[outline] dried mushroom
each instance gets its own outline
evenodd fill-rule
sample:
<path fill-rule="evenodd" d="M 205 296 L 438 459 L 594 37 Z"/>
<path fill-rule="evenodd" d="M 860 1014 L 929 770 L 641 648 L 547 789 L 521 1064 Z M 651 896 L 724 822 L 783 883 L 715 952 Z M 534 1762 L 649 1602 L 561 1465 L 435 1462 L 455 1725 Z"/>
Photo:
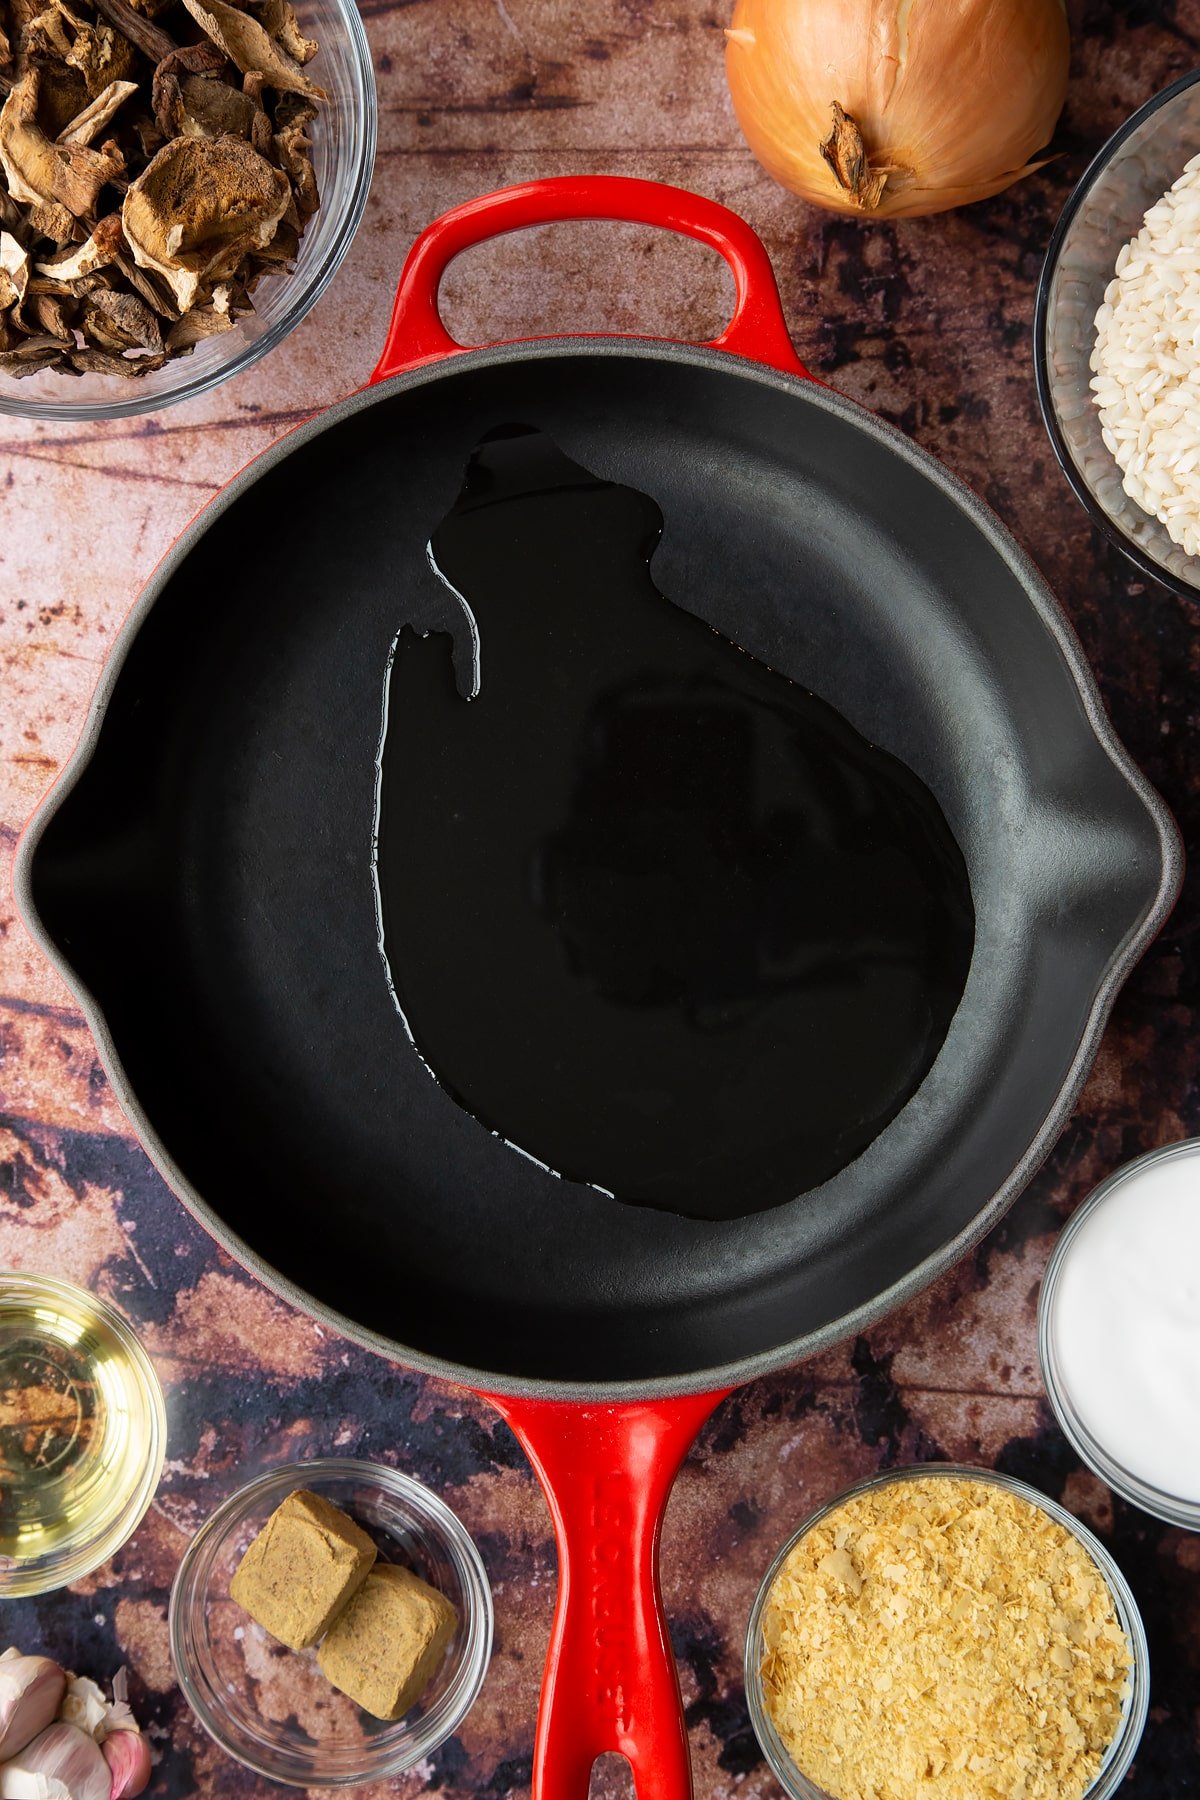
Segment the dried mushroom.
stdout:
<path fill-rule="evenodd" d="M 157 151 L 167 139 L 182 135 L 221 135 L 218 132 L 187 131 L 187 112 L 183 99 L 184 85 L 197 78 L 214 77 L 218 71 L 229 66 L 223 53 L 207 41 L 184 49 L 174 50 L 159 62 L 155 70 L 152 87 L 152 104 L 159 141 L 154 147 Z M 249 118 L 253 110 L 251 103 L 245 102 L 245 135 L 249 136 Z M 236 93 L 227 83 L 213 79 L 212 85 Z M 237 125 L 231 123 L 226 129 L 237 130 Z"/>
<path fill-rule="evenodd" d="M 30 298 L 24 310 L 27 317 L 31 316 L 35 324 L 46 334 L 65 344 L 74 345 L 73 333 L 68 323 L 67 312 L 73 296 L 31 290 Z"/>
<path fill-rule="evenodd" d="M 225 82 L 197 75 L 184 75 L 179 83 L 177 130 L 184 136 L 211 138 L 233 135 L 252 141 L 255 120 L 263 111 L 247 94 Z"/>
<path fill-rule="evenodd" d="M 97 151 L 83 144 L 59 144 L 46 137 L 37 120 L 39 73 L 32 66 L 13 88 L 0 111 L 0 159 L 11 198 L 34 205 L 59 204 L 77 218 L 91 213 L 101 192 L 125 167 L 120 151 Z"/>
<path fill-rule="evenodd" d="M 84 299 L 80 325 L 87 341 L 96 347 L 120 354 L 130 351 L 160 352 L 163 347 L 163 335 L 158 317 L 137 295 L 119 293 L 100 287 Z"/>
<path fill-rule="evenodd" d="M 36 263 L 37 272 L 62 284 L 73 284 L 115 261 L 122 239 L 120 216 L 113 214 L 98 222 L 90 236 L 81 244 L 71 249 L 57 252 L 54 256 Z"/>
<path fill-rule="evenodd" d="M 166 339 L 166 346 L 169 353 L 181 353 L 207 338 L 232 329 L 235 320 L 228 310 L 223 311 L 214 306 L 193 308 L 171 326 Z"/>
<path fill-rule="evenodd" d="M 59 363 L 63 354 L 62 346 L 54 338 L 30 336 L 16 342 L 14 347 L 0 351 L 0 373 L 5 373 L 19 379 L 34 374 Z"/>
<path fill-rule="evenodd" d="M 298 213 L 301 220 L 306 220 L 319 206 L 319 196 L 311 157 L 312 141 L 306 133 L 318 110 L 312 102 L 291 96 L 281 102 L 277 110 L 277 130 L 275 138 L 275 149 L 279 162 L 291 179 Z"/>
<path fill-rule="evenodd" d="M 76 229 L 76 219 L 70 209 L 53 201 L 45 201 L 29 207 L 27 221 L 30 234 L 35 237 L 45 238 L 57 244 L 64 244 L 73 240 Z"/>
<path fill-rule="evenodd" d="M 271 33 L 248 14 L 221 0 L 184 0 L 187 9 L 208 37 L 221 48 L 243 74 L 254 73 L 279 92 L 297 92 L 324 98 L 324 93 L 308 79 L 301 64 Z"/>
<path fill-rule="evenodd" d="M 253 6 L 256 14 L 267 31 L 297 63 L 306 64 L 317 54 L 318 46 L 316 42 L 303 36 L 294 10 L 288 0 L 264 0 L 264 4 Z"/>
<path fill-rule="evenodd" d="M 58 143 L 89 145 L 111 122 L 124 100 L 137 92 L 137 83 L 125 80 L 114 80 L 99 92 L 57 135 Z"/>
<path fill-rule="evenodd" d="M 20 47 L 22 35 L 27 25 L 44 4 L 46 0 L 8 0 L 5 29 L 12 42 L 15 50 Z"/>
<path fill-rule="evenodd" d="M 295 263 L 305 226 L 319 205 L 310 132 L 324 94 L 305 71 L 318 46 L 304 35 L 288 0 L 0 0 L 0 376 L 24 377 L 49 367 L 65 374 L 99 373 L 133 379 L 234 326 L 249 311 L 258 281 Z"/>
<path fill-rule="evenodd" d="M 97 10 L 134 46 L 156 64 L 176 49 L 175 41 L 168 33 L 129 4 L 129 0 L 91 0 Z"/>
<path fill-rule="evenodd" d="M 89 103 L 87 84 L 82 74 L 64 63 L 54 64 L 39 61 L 38 66 L 40 77 L 37 113 L 39 125 L 47 137 L 56 139 L 60 131 L 67 127 Z"/>
<path fill-rule="evenodd" d="M 161 368 L 167 359 L 165 354 L 134 359 L 118 354 L 94 348 L 87 347 L 70 352 L 70 366 L 78 373 L 92 372 L 128 378 L 134 378 L 148 371 Z"/>
<path fill-rule="evenodd" d="M 20 304 L 26 292 L 30 276 L 30 259 L 28 254 L 11 234 L 0 231 L 0 314 Z"/>
<path fill-rule="evenodd" d="M 288 178 L 240 139 L 228 135 L 216 140 L 181 138 L 165 145 L 127 193 L 122 210 L 123 231 L 138 265 L 158 272 L 170 286 L 180 312 L 189 310 L 202 286 L 231 273 L 247 256 L 269 244 L 292 198 Z"/>
<path fill-rule="evenodd" d="M 21 40 L 24 56 L 43 65 L 47 78 L 47 91 L 63 94 L 57 110 L 67 107 L 71 113 L 79 110 L 76 101 L 80 94 L 92 100 L 114 81 L 126 78 L 136 60 L 131 45 L 103 21 L 89 20 L 65 5 L 63 0 L 51 0 L 51 4 L 27 22 Z M 50 109 L 48 100 L 44 98 L 43 113 Z"/>

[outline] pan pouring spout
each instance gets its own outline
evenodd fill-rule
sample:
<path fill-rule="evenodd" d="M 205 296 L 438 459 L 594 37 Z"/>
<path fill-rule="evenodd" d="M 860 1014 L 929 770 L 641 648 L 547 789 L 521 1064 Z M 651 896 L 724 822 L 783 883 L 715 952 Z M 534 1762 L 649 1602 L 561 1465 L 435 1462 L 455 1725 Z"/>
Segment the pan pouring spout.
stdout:
<path fill-rule="evenodd" d="M 481 1124 L 553 1173 L 624 1200 L 702 1218 L 736 1218 L 790 1200 L 846 1167 L 902 1108 L 931 1068 L 965 988 L 975 923 L 965 862 L 933 794 L 896 758 L 874 747 L 832 708 L 660 593 L 649 573 L 664 517 L 648 494 L 592 476 L 541 431 L 514 425 L 489 433 L 473 450 L 458 500 L 430 537 L 429 564 L 453 597 L 460 626 L 454 662 L 446 634 L 401 627 L 389 667 L 380 765 L 376 871 L 382 945 L 396 1003 L 417 1051 L 440 1084 Z"/>

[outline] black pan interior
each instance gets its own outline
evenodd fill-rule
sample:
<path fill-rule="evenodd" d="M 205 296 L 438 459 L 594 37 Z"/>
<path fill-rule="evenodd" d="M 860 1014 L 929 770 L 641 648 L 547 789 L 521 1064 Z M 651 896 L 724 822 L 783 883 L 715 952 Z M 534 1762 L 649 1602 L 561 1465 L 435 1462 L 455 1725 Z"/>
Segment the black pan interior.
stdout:
<path fill-rule="evenodd" d="M 242 486 L 165 575 L 115 684 L 96 752 L 44 831 L 31 866 L 32 906 L 107 1020 L 119 1062 L 160 1150 L 225 1225 L 290 1281 L 362 1326 L 417 1353 L 513 1378 L 569 1382 L 661 1381 L 776 1352 L 869 1303 L 966 1230 L 1018 1167 L 1065 1088 L 1111 961 L 1156 903 L 1164 876 L 1157 818 L 1097 737 L 1063 649 L 969 503 L 856 409 L 719 359 L 608 343 L 476 357 L 348 408 Z M 628 1207 L 546 1175 L 462 1113 L 417 1062 L 387 990 L 376 937 L 370 844 L 385 667 L 406 592 L 429 589 L 426 538 L 454 500 L 470 449 L 487 430 L 512 422 L 539 426 L 587 468 L 652 494 L 666 517 L 654 580 L 756 655 L 822 694 L 931 784 L 967 856 L 978 922 L 968 989 L 939 1059 L 918 1094 L 861 1158 L 823 1187 L 771 1211 L 721 1225 Z"/>

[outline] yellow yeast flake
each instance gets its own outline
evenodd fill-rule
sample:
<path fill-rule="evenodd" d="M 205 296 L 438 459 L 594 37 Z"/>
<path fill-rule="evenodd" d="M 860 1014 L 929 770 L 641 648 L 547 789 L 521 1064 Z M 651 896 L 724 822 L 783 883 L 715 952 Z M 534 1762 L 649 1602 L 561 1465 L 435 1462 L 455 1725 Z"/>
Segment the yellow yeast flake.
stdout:
<path fill-rule="evenodd" d="M 1071 1533 L 1026 1499 L 984 1481 L 933 1474 L 888 1484 L 854 1496 L 808 1531 L 780 1568 L 764 1610 L 763 1682 L 768 1712 L 795 1765 L 836 1800 L 1082 1800 L 1119 1728 L 1132 1665 L 1130 1648 L 1103 1573 Z"/>

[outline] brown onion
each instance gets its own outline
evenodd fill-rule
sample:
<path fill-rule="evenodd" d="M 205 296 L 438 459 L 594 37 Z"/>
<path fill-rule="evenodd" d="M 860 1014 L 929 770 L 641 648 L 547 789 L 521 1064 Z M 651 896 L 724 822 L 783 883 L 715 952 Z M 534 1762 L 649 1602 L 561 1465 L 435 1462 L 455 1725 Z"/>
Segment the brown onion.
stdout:
<path fill-rule="evenodd" d="M 739 0 L 727 41 L 727 75 L 738 120 L 757 158 L 778 181 L 815 204 L 840 212 L 880 218 L 934 213 L 993 195 L 1041 165 L 1067 90 L 1069 32 L 1063 0 Z"/>

